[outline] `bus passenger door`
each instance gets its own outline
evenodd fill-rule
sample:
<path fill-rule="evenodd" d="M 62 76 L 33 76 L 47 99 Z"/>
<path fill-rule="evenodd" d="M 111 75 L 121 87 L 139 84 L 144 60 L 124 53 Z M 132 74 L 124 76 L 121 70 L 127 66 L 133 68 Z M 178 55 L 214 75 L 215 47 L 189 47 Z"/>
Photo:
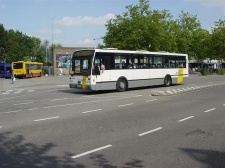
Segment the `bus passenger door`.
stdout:
<path fill-rule="evenodd" d="M 96 55 L 94 62 L 95 65 L 97 64 L 98 68 L 95 66 L 96 71 L 95 70 L 96 76 L 96 82 L 98 82 L 97 89 L 101 90 L 110 89 L 110 86 L 107 86 L 111 83 L 109 81 L 111 80 L 110 69 L 109 71 L 110 67 L 110 55 L 109 57 L 108 53 L 101 53 L 101 55 Z"/>

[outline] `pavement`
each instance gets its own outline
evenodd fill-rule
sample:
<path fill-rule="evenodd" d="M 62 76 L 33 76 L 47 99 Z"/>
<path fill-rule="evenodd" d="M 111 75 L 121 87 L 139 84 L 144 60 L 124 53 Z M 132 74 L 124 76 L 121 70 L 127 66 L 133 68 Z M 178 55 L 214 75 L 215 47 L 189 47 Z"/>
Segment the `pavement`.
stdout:
<path fill-rule="evenodd" d="M 32 78 L 22 79 L 16 79 L 16 80 L 13 85 L 11 79 L 0 78 L 0 92 L 4 92 L 8 90 L 18 89 L 21 88 L 32 87 L 36 86 L 38 87 L 43 86 L 47 84 L 48 85 L 60 85 L 65 84 L 63 85 L 68 85 L 68 89 L 69 87 L 69 75 L 55 76 L 51 75 L 53 76 L 45 76 Z"/>

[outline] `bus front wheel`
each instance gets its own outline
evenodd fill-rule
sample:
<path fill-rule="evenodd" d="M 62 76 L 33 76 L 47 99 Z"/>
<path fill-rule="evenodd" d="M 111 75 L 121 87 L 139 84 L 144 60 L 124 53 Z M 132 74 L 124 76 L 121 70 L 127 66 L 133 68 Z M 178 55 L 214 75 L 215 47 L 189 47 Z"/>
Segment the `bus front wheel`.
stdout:
<path fill-rule="evenodd" d="M 166 75 L 164 79 L 164 86 L 168 87 L 172 85 L 172 80 L 170 76 L 168 75 Z"/>
<path fill-rule="evenodd" d="M 122 92 L 126 90 L 127 88 L 127 84 L 125 80 L 123 79 L 119 79 L 117 82 L 116 89 L 117 87 L 117 91 Z"/>

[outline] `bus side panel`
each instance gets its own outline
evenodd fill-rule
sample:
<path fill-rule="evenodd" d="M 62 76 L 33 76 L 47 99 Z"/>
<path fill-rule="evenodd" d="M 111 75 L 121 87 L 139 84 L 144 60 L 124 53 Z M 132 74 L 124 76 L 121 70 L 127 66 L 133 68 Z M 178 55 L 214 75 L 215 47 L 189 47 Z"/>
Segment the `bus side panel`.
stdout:
<path fill-rule="evenodd" d="M 10 63 L 6 65 L 5 70 L 5 78 L 11 78 L 11 71 L 12 71 L 11 67 L 11 63 Z"/>
<path fill-rule="evenodd" d="M 131 82 L 133 79 L 133 74 L 132 70 L 128 69 L 120 69 L 122 70 L 118 69 L 120 70 L 115 70 L 112 75 L 113 80 L 116 82 L 117 82 L 120 77 L 126 77 L 128 84 L 128 88 L 131 88 L 132 84 L 132 82 Z M 115 86 L 116 88 L 116 84 L 115 82 Z"/>
<path fill-rule="evenodd" d="M 0 63 L 0 78 L 4 78 L 5 77 L 4 72 L 4 64 Z"/>
<path fill-rule="evenodd" d="M 102 81 L 96 85 L 99 85 L 96 87 L 100 90 L 112 90 L 116 89 L 116 81 L 113 81 L 111 77 L 112 71 L 113 70 L 106 70 L 98 77 L 100 77 L 100 81 Z"/>
<path fill-rule="evenodd" d="M 134 74 L 133 75 L 133 80 L 129 80 L 129 88 L 142 87 L 151 85 L 150 84 L 150 70 L 148 69 L 134 69 L 132 70 L 131 68 L 130 73 Z"/>
<path fill-rule="evenodd" d="M 0 66 L 0 78 L 10 78 L 11 76 L 11 63 L 1 63 Z"/>

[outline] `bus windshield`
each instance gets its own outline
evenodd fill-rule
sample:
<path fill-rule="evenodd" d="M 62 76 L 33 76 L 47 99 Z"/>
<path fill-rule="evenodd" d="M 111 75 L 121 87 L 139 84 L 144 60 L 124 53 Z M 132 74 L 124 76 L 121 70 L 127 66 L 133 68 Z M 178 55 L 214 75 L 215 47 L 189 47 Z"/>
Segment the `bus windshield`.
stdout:
<path fill-rule="evenodd" d="M 22 69 L 23 67 L 23 63 L 13 63 L 13 69 Z"/>
<path fill-rule="evenodd" d="M 83 51 L 74 52 L 74 54 L 73 54 L 71 63 L 70 68 L 70 75 L 83 75 L 87 76 L 91 75 L 92 63 L 93 58 L 94 54 L 94 50 L 81 50 Z"/>
<path fill-rule="evenodd" d="M 4 74 L 4 66 L 2 65 L 0 65 L 0 74 Z"/>

